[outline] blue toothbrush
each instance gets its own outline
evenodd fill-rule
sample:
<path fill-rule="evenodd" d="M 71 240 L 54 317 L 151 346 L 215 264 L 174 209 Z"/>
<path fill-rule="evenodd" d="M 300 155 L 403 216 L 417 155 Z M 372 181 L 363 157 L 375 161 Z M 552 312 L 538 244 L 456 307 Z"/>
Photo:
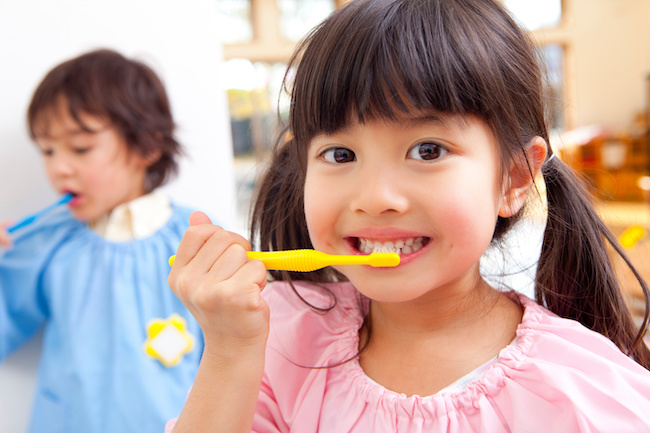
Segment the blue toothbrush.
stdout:
<path fill-rule="evenodd" d="M 56 202 L 48 206 L 43 209 L 28 216 L 7 228 L 7 232 L 11 233 L 20 228 L 32 223 L 37 219 L 42 216 L 52 211 L 57 207 L 70 202 L 74 198 L 74 194 L 66 194 Z"/>

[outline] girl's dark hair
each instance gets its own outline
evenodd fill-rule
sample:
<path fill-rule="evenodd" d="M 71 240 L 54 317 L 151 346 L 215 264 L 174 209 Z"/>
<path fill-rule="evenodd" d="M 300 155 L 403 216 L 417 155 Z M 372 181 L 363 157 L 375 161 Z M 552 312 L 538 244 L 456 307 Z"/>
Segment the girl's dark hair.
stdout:
<path fill-rule="evenodd" d="M 316 134 L 336 132 L 353 120 L 394 119 L 413 110 L 475 116 L 487 123 L 500 146 L 502 172 L 507 173 L 512 160 L 525 161 L 527 144 L 536 136 L 549 142 L 544 110 L 542 74 L 534 44 L 497 0 L 357 0 L 336 11 L 304 40 L 291 60 L 288 71 L 296 74 L 291 84 L 285 75 L 285 86 L 291 93 L 289 127 L 292 139 L 279 141 L 268 171 L 262 180 L 251 222 L 251 238 L 259 242 L 261 248 L 275 250 L 311 247 L 303 207 L 307 146 Z M 650 370 L 650 352 L 642 339 L 649 321 L 647 313 L 640 331 L 636 329 L 622 295 L 607 247 L 611 245 L 633 270 L 643 288 L 648 306 L 648 288 L 624 254 L 616 239 L 597 214 L 587 191 L 573 171 L 558 158 L 553 158 L 549 157 L 542 169 L 546 188 L 548 216 L 536 279 L 536 301 L 563 317 L 574 319 L 611 339 L 620 348 Z M 287 280 L 334 281 L 344 277 L 330 270 L 311 274 L 272 273 L 273 278 Z M 522 214 L 523 210 L 513 217 L 498 220 L 493 240 L 497 244 Z"/>
<path fill-rule="evenodd" d="M 163 184 L 177 171 L 177 156 L 182 153 L 182 146 L 173 135 L 175 127 L 168 98 L 163 83 L 151 68 L 139 61 L 128 59 L 113 50 L 99 49 L 79 56 L 59 64 L 45 76 L 34 92 L 27 113 L 28 127 L 32 139 L 44 134 L 61 98 L 65 100 L 70 114 L 83 130 L 93 132 L 79 117 L 83 113 L 104 119 L 110 123 L 126 141 L 128 150 L 146 158 L 160 151 L 160 157 L 148 167 L 145 189 L 151 191 Z"/>

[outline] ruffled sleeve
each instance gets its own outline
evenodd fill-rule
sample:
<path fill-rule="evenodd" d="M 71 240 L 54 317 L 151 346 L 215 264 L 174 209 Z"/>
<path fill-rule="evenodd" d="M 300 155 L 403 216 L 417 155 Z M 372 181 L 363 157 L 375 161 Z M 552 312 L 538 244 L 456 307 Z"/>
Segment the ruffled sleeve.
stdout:
<path fill-rule="evenodd" d="M 264 290 L 263 294 L 271 312 L 270 324 L 271 330 L 267 346 L 265 370 L 253 426 L 254 432 L 269 433 L 295 431 L 319 431 L 319 420 L 323 397 L 327 394 L 329 373 L 340 373 L 342 363 L 355 357 L 359 329 L 363 320 L 359 312 L 364 302 L 355 290 L 337 285 L 317 285 L 295 284 L 296 290 L 305 302 L 301 300 L 289 285 L 284 283 L 273 283 Z M 321 310 L 312 309 L 306 302 Z"/>

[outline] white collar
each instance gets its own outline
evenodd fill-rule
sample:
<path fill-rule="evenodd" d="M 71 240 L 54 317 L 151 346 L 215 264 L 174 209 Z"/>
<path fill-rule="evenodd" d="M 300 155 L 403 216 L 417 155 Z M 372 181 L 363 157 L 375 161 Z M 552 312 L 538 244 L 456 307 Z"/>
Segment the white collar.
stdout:
<path fill-rule="evenodd" d="M 125 242 L 150 236 L 166 224 L 173 212 L 169 199 L 161 192 L 154 191 L 126 203 L 120 204 L 109 213 L 90 223 L 89 227 L 101 236 L 108 240 L 118 242 Z"/>

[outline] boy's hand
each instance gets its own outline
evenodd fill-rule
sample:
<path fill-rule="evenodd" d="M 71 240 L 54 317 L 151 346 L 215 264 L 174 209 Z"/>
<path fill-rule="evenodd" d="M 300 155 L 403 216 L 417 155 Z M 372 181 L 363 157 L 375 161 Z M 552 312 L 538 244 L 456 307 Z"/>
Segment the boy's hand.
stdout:
<path fill-rule="evenodd" d="M 190 227 L 184 235 L 179 246 L 174 263 L 168 279 L 169 286 L 197 320 L 204 333 L 206 352 L 212 351 L 220 357 L 239 356 L 250 348 L 257 351 L 265 346 L 269 325 L 269 310 L 260 293 L 267 283 L 267 272 L 261 261 L 248 259 L 246 252 L 250 249 L 250 243 L 240 236 L 212 224 L 209 218 L 201 212 L 195 212 L 190 217 Z"/>
<path fill-rule="evenodd" d="M 7 226 L 8 228 L 12 223 L 12 221 L 3 221 L 5 222 L 0 222 L 0 247 L 9 248 L 12 246 L 12 243 L 10 235 L 7 230 Z"/>

